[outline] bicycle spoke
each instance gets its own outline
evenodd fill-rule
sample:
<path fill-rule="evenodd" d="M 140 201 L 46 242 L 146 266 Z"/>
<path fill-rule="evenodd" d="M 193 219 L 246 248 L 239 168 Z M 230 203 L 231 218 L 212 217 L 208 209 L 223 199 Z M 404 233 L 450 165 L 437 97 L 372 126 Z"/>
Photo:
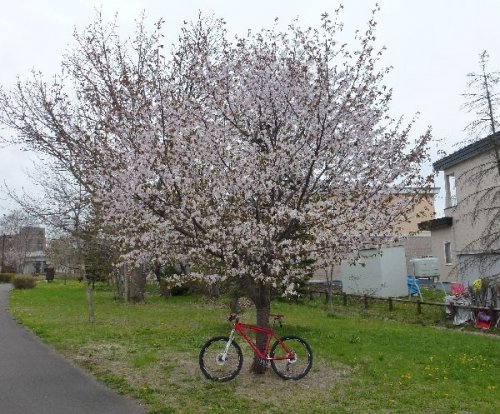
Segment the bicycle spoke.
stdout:
<path fill-rule="evenodd" d="M 200 353 L 199 361 L 201 369 L 206 378 L 221 381 L 226 381 L 234 378 L 240 371 L 242 364 L 242 353 L 238 344 L 233 341 L 226 354 L 224 352 L 229 339 L 226 337 L 216 337 L 208 341 L 203 347 Z"/>
<path fill-rule="evenodd" d="M 292 379 L 296 380 L 304 377 L 309 371 L 312 365 L 312 352 L 309 345 L 302 339 L 298 337 L 290 336 L 281 339 L 282 343 L 276 342 L 271 351 L 271 356 L 273 359 L 271 362 L 272 367 L 276 374 L 285 379 Z M 288 354 L 285 349 L 292 351 L 292 354 Z"/>

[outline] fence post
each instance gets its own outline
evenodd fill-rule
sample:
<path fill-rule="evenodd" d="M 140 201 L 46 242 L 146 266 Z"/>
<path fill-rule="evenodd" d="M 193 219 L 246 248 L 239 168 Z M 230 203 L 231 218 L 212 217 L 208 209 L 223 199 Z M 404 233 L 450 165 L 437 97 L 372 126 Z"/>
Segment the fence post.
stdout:
<path fill-rule="evenodd" d="M 389 311 L 393 311 L 394 309 L 393 298 L 391 297 L 388 298 L 389 304 Z"/>
<path fill-rule="evenodd" d="M 347 295 L 344 291 L 342 294 L 343 305 L 346 306 L 347 306 Z"/>
<path fill-rule="evenodd" d="M 366 294 L 365 294 L 363 299 L 364 301 L 364 306 L 366 310 L 368 307 L 368 298 Z"/>
<path fill-rule="evenodd" d="M 421 314 L 421 302 L 419 298 L 417 301 L 417 314 Z"/>
<path fill-rule="evenodd" d="M 496 311 L 494 306 L 493 303 L 492 303 L 490 307 L 491 323 L 491 327 L 489 328 L 498 327 L 499 319 L 499 313 Z"/>

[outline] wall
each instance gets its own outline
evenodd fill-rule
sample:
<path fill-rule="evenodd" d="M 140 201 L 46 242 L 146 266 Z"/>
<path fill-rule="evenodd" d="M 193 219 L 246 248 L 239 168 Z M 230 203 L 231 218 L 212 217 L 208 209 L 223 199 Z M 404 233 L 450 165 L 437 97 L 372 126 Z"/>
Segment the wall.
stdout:
<path fill-rule="evenodd" d="M 405 247 L 405 257 L 406 261 L 407 275 L 413 274 L 413 269 L 410 260 L 414 258 L 423 257 L 434 256 L 432 246 L 432 240 L 430 232 L 423 232 L 420 234 L 415 236 L 409 237 L 401 242 Z"/>
<path fill-rule="evenodd" d="M 434 200 L 433 195 L 429 195 L 421 200 L 408 215 L 408 219 L 403 223 L 399 225 L 397 230 L 399 234 L 406 235 L 415 234 L 419 232 L 418 223 L 429 220 L 433 219 L 435 216 Z"/>
<path fill-rule="evenodd" d="M 381 251 L 375 249 L 363 250 L 359 252 L 361 259 L 354 266 L 347 261 L 342 263 L 343 283 L 343 292 L 350 294 L 356 294 L 360 295 L 365 294 L 381 297 L 397 297 L 407 295 L 407 276 L 405 260 L 405 251 L 404 246 L 384 247 Z"/>
<path fill-rule="evenodd" d="M 454 239 L 452 235 L 452 227 L 445 227 L 440 229 L 432 230 L 431 244 L 432 256 L 438 257 L 440 272 L 440 281 L 444 281 L 449 282 L 457 280 L 456 271 L 456 267 L 457 261 L 455 252 L 453 251 Z M 448 265 L 445 263 L 444 248 L 444 243 L 451 240 L 452 244 L 452 265 Z"/>

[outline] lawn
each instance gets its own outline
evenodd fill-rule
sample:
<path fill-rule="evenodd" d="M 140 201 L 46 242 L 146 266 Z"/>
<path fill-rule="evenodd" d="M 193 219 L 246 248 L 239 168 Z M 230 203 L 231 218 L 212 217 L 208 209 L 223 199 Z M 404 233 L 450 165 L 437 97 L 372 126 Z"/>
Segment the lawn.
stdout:
<path fill-rule="evenodd" d="M 408 310 L 394 311 L 384 318 L 373 310 L 351 307 L 348 312 L 336 304 L 339 314 L 334 317 L 326 317 L 326 308 L 322 300 L 306 301 L 299 304 L 275 301 L 272 307 L 273 311 L 286 314 L 285 326 L 277 329 L 280 333 L 298 334 L 311 344 L 315 357 L 313 368 L 306 378 L 296 382 L 280 380 L 271 370 L 263 376 L 256 377 L 249 373 L 251 354 L 240 339 L 246 358 L 241 374 L 232 382 L 216 383 L 204 379 L 198 367 L 198 352 L 203 343 L 212 336 L 227 334 L 230 328 L 226 321 L 228 309 L 224 301 L 212 301 L 199 296 L 174 297 L 166 299 L 151 294 L 144 305 L 130 305 L 114 301 L 112 292 L 102 286 L 97 287 L 95 298 L 97 322 L 92 325 L 87 322 L 83 286 L 77 282 L 64 283 L 57 281 L 51 284 L 41 283 L 34 289 L 13 291 L 10 307 L 16 318 L 69 359 L 88 370 L 119 392 L 130 395 L 147 405 L 151 413 L 400 413 L 500 413 L 500 340 L 498 336 L 482 335 L 430 326 L 432 321 L 439 318 L 434 308 L 429 314 L 418 315 Z M 249 308 L 242 319 L 251 323 L 254 319 L 253 311 Z M 411 323 L 396 321 L 406 314 Z"/>

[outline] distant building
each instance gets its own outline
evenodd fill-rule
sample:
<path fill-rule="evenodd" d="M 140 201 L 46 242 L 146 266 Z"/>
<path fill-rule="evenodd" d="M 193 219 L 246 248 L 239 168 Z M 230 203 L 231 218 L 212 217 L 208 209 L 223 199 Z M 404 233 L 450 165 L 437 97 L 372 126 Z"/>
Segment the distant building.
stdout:
<path fill-rule="evenodd" d="M 28 274 L 39 273 L 43 272 L 46 265 L 47 259 L 45 252 L 46 243 L 45 228 L 31 226 L 29 227 L 25 227 L 20 230 L 19 236 L 26 246 L 24 261 L 22 267 L 22 274 Z"/>
<path fill-rule="evenodd" d="M 46 242 L 45 229 L 41 227 L 31 226 L 27 226 L 20 229 L 19 234 L 2 235 L 2 267 L 11 269 L 23 274 L 30 274 L 43 272 L 47 262 L 46 252 L 45 254 Z"/>

